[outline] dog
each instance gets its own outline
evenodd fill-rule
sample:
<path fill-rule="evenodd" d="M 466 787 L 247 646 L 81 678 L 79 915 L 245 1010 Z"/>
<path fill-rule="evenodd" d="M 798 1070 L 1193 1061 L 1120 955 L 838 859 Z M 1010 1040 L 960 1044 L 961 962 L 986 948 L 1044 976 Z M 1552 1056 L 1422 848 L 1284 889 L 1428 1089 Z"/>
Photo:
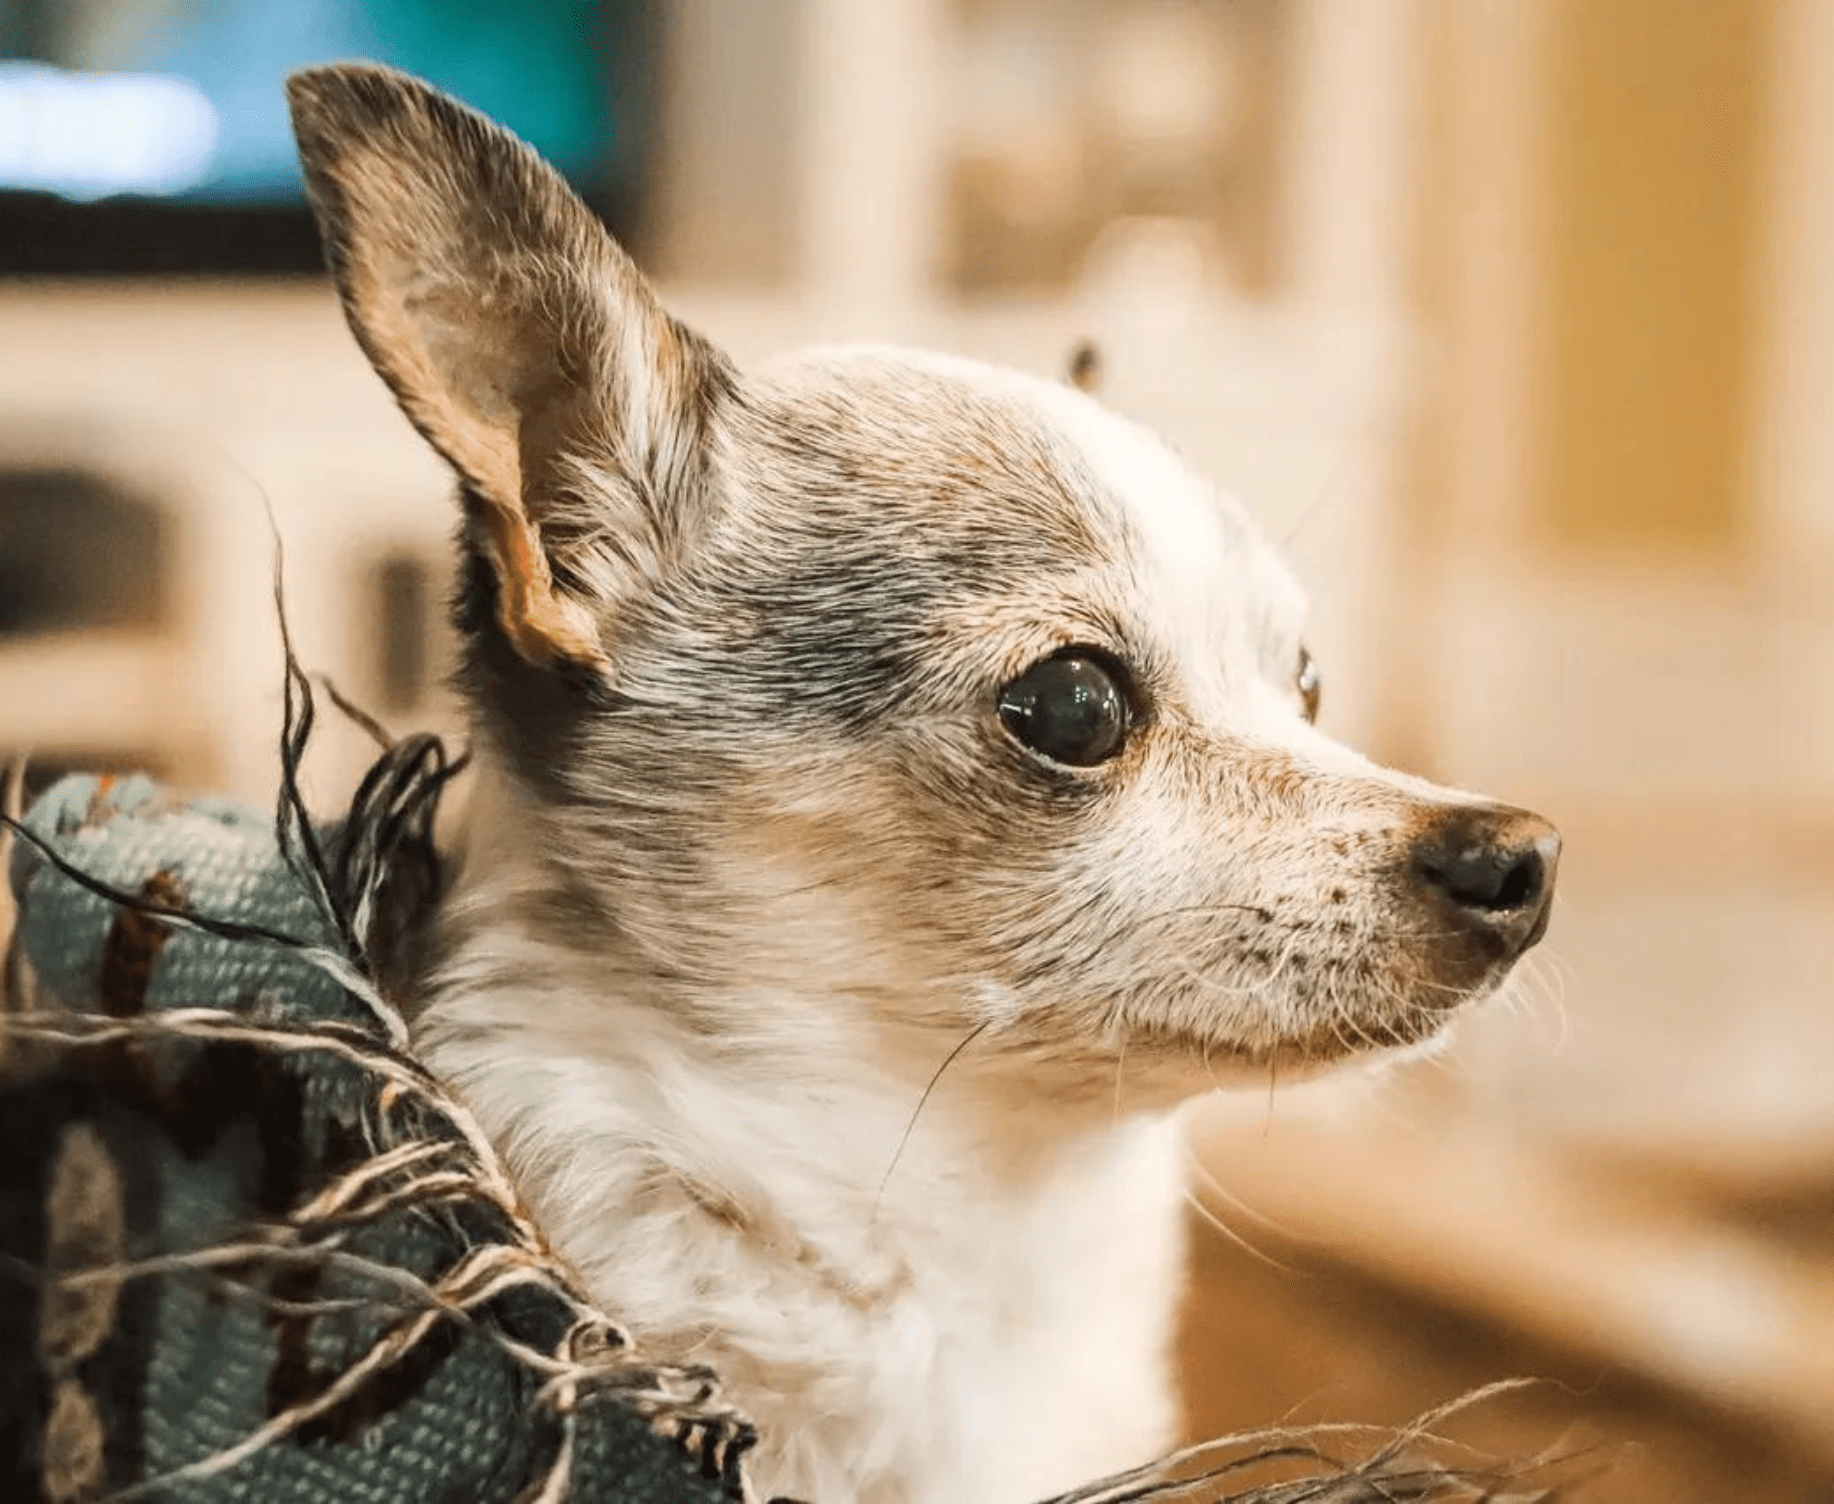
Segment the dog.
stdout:
<path fill-rule="evenodd" d="M 506 131 L 407 75 L 345 64 L 294 75 L 288 89 L 306 180 L 349 325 L 414 426 L 456 471 L 462 512 L 457 620 L 478 779 L 461 869 L 417 1003 L 416 1046 L 477 1111 L 560 1254 L 648 1351 L 711 1366 L 761 1430 L 752 1476 L 763 1493 L 908 1504 L 1032 1500 L 1153 1457 L 1175 1440 L 1172 1317 L 1182 1272 L 1184 1189 L 1176 1107 L 1215 1086 L 1416 1048 L 1499 984 L 1546 926 L 1560 841 L 1542 818 L 1378 767 L 1317 730 L 1319 672 L 1302 645 L 1303 595 L 1244 512 L 1189 471 L 1161 440 L 1072 386 L 943 356 L 877 347 L 812 350 L 747 372 L 666 312 L 634 266 L 550 168 Z"/>

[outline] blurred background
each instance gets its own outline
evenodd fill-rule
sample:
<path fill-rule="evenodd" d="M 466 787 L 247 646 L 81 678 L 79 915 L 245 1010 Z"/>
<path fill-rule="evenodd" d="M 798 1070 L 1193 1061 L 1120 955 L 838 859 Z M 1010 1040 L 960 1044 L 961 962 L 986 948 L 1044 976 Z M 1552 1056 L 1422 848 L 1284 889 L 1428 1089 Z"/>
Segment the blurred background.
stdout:
<path fill-rule="evenodd" d="M 1385 1076 L 1209 1104 L 1192 1119 L 1200 1220 L 1185 1353 L 1193 1434 L 1287 1419 L 1396 1421 L 1493 1377 L 1555 1380 L 1475 1412 L 1459 1434 L 1515 1452 L 1599 1446 L 1599 1500 L 1834 1501 L 1834 431 L 1834 4 L 1824 0 L 528 0 L 320 0 L 7 0 L 0 7 L 0 752 L 31 751 L 38 783 L 64 768 L 147 766 L 184 785 L 268 799 L 279 710 L 268 508 L 285 540 L 288 607 L 303 658 L 397 729 L 444 723 L 446 482 L 355 351 L 322 278 L 286 135 L 280 75 L 300 62 L 367 55 L 411 67 L 506 120 L 560 164 L 690 319 L 741 357 L 834 336 L 903 339 L 1055 372 L 1082 338 L 1100 346 L 1106 398 L 1148 420 L 1264 517 L 1311 585 L 1329 729 L 1393 762 L 1547 812 L 1568 838 L 1557 916 L 1514 1000 L 1471 1022 L 1441 1058 Z M 355 734 L 327 740 L 313 782 L 330 803 L 367 754 Z"/>

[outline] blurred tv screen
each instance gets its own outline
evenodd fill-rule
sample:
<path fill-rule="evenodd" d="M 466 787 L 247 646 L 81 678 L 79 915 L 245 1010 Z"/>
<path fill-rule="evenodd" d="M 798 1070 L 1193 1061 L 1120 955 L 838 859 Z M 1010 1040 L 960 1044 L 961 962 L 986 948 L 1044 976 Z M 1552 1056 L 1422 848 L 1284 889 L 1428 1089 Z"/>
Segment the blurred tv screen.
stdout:
<path fill-rule="evenodd" d="M 383 0 L 5 0 L 0 6 L 0 274 L 286 271 L 315 270 L 318 260 L 281 91 L 286 72 L 303 65 L 348 57 L 381 61 L 416 72 L 508 125 L 544 153 L 621 232 L 630 236 L 638 194 L 653 38 L 644 6 L 635 0 Z"/>

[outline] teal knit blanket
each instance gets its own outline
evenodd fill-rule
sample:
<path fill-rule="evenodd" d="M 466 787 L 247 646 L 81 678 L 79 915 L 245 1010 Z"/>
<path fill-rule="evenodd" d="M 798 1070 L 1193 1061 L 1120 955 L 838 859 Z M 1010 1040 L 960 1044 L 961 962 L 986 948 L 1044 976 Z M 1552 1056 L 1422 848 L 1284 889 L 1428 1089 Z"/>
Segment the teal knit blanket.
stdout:
<path fill-rule="evenodd" d="M 704 1371 L 648 1363 L 616 1322 L 589 1304 L 528 1219 L 500 1163 L 468 1114 L 409 1056 L 388 981 L 438 888 L 429 823 L 449 766 L 431 738 L 386 753 L 349 819 L 324 827 L 267 820 L 217 800 L 179 800 L 147 778 L 67 778 L 37 801 L 13 841 L 0 1112 L 9 1169 L 0 1190 L 0 1490 L 6 1500 L 365 1501 L 713 1501 L 745 1498 L 743 1459 L 753 1433 Z"/>

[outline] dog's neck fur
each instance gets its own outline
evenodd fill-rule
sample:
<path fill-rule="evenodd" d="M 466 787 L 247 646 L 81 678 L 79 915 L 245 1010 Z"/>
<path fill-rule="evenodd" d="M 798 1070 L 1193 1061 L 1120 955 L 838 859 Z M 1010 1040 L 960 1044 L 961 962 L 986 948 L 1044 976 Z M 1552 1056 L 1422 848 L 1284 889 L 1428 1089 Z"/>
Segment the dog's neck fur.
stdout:
<path fill-rule="evenodd" d="M 635 1321 L 638 1340 L 660 1355 L 709 1362 L 771 1440 L 756 1472 L 761 1491 L 815 1498 L 1029 1500 L 1153 1456 L 1172 1440 L 1174 1418 L 1166 1380 L 1173 1289 L 1182 1264 L 1182 1174 L 1175 1128 L 1163 1113 L 1067 1106 L 1063 1117 L 1012 1100 L 1012 1080 L 978 1069 L 971 1039 L 938 1075 L 953 1042 L 919 1034 L 895 1040 L 845 997 L 809 994 L 727 999 L 727 1021 L 749 1020 L 747 1038 L 701 1027 L 723 1000 L 679 994 L 604 936 L 590 946 L 548 938 L 529 898 L 542 882 L 530 824 L 507 793 L 478 809 L 454 917 L 454 944 L 421 1030 L 430 1064 L 462 1088 L 498 1142 L 549 1234 L 605 1305 Z M 1078 1413 L 1106 1417 L 1094 1434 L 1065 1421 Z"/>

